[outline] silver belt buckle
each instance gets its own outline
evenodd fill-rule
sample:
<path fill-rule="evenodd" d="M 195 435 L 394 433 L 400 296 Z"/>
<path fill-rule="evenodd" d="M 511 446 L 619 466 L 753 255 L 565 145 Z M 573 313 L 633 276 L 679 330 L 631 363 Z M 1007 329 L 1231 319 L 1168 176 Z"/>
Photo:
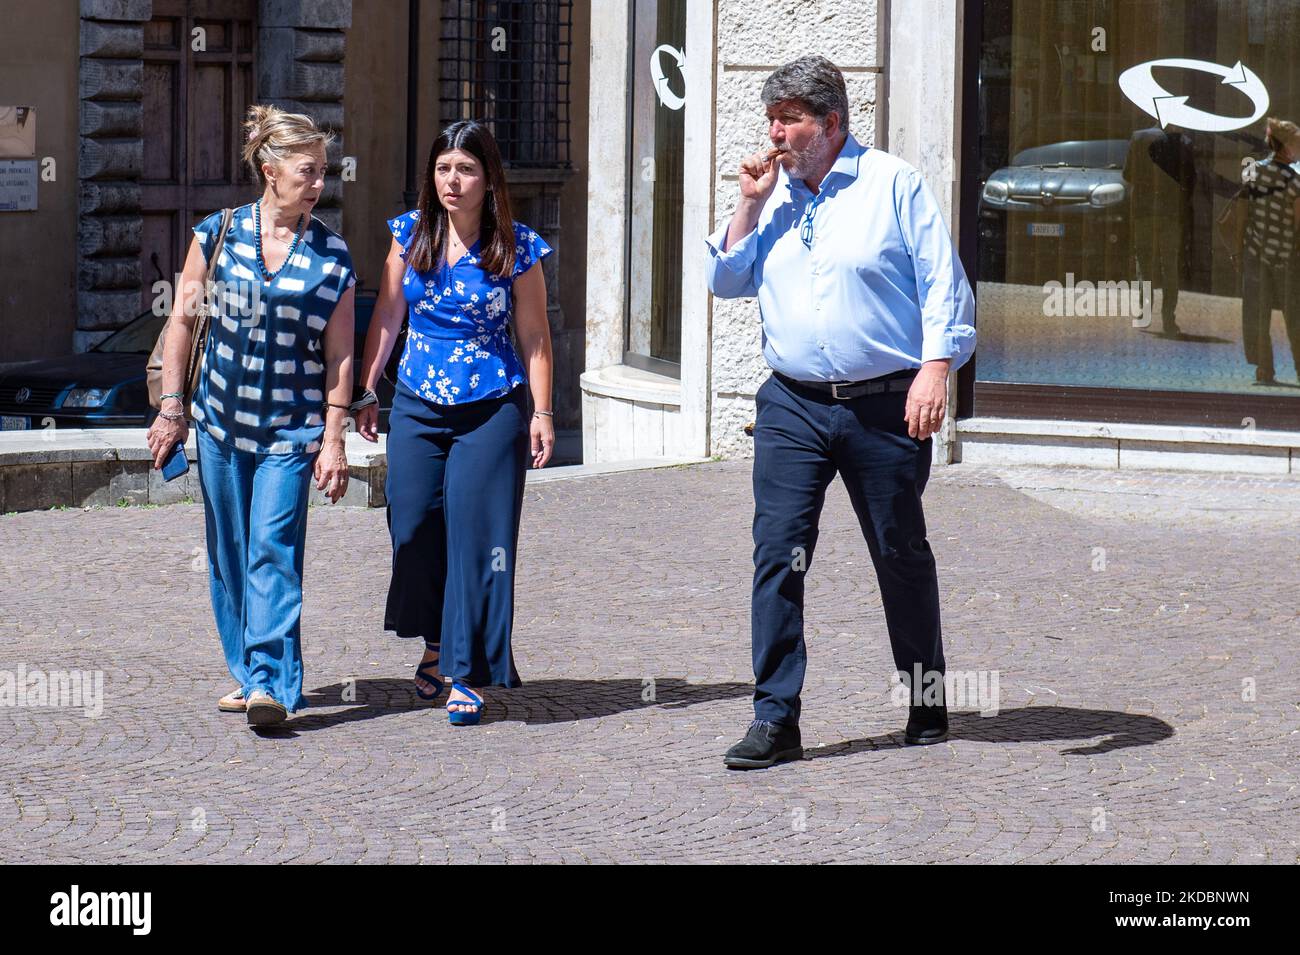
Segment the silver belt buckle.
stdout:
<path fill-rule="evenodd" d="M 843 397 L 839 394 L 838 389 L 841 385 L 848 386 L 854 384 L 850 382 L 832 382 L 831 384 L 833 397 L 837 400 L 850 400 L 847 396 Z"/>

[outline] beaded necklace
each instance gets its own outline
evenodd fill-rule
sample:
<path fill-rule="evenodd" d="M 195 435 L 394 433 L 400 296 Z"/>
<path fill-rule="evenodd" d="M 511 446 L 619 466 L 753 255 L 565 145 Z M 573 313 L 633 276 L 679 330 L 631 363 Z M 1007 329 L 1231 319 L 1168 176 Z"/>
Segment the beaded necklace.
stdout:
<path fill-rule="evenodd" d="M 295 227 L 296 233 L 292 242 L 289 246 L 286 256 L 281 266 L 273 273 L 269 271 L 264 256 L 262 235 L 260 225 L 260 198 L 254 205 L 256 261 L 266 283 L 272 282 L 282 272 L 292 259 L 303 233 L 304 217 L 301 213 Z"/>

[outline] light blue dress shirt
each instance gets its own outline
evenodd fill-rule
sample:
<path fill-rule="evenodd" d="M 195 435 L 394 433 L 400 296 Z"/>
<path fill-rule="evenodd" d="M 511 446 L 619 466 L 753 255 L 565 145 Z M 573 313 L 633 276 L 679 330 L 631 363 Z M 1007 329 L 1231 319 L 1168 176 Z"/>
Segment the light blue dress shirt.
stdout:
<path fill-rule="evenodd" d="M 859 381 L 919 366 L 925 361 L 948 358 L 954 371 L 968 359 L 975 348 L 974 297 L 933 194 L 914 167 L 882 151 L 864 148 L 850 134 L 815 196 L 801 179 L 791 179 L 783 166 L 754 230 L 726 249 L 727 224 L 709 236 L 708 286 L 721 298 L 758 296 L 765 359 L 773 369 L 800 381 Z M 811 214 L 811 246 L 804 243 Z"/>

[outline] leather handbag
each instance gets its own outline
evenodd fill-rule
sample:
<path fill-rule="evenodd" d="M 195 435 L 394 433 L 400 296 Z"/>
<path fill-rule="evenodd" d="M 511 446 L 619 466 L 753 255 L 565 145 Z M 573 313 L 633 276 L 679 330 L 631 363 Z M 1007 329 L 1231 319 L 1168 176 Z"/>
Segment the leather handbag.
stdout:
<path fill-rule="evenodd" d="M 197 308 L 196 320 L 191 338 L 186 374 L 183 380 L 184 396 L 183 400 L 186 418 L 192 418 L 192 405 L 197 388 L 214 306 L 212 302 L 213 278 L 233 217 L 233 209 L 225 208 L 214 248 L 209 258 L 204 280 L 204 292 Z M 169 316 L 162 328 L 146 365 L 146 374 L 149 402 L 155 409 L 161 409 L 163 358 L 166 339 L 174 318 Z"/>

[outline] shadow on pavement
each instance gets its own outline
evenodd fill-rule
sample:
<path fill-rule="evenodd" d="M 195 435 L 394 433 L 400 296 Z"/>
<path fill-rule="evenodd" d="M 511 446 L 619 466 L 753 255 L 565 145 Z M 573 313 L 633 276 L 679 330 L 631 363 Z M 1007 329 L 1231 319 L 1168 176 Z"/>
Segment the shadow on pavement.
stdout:
<path fill-rule="evenodd" d="M 656 678 L 652 683 L 638 679 L 575 680 L 571 679 L 535 679 L 516 689 L 488 688 L 483 723 L 522 722 L 530 725 L 577 721 L 647 708 L 675 709 L 719 700 L 752 697 L 752 683 L 693 684 L 679 678 Z M 309 707 L 279 726 L 257 730 L 265 738 L 291 738 L 299 733 L 426 708 L 445 720 L 446 689 L 434 703 L 419 701 L 411 679 L 358 679 L 354 685 L 338 683 L 309 691 L 306 695 Z M 347 707 L 327 712 L 317 710 L 322 707 Z M 355 700 L 344 700 L 344 693 L 355 694 Z"/>
<path fill-rule="evenodd" d="M 1175 729 L 1163 720 L 1149 715 L 1062 706 L 1033 706 L 1000 711 L 996 716 L 984 717 L 976 712 L 951 713 L 949 741 L 965 741 L 997 743 L 1044 742 L 1059 740 L 1086 740 L 1096 737 L 1105 737 L 1095 744 L 1062 750 L 1062 755 L 1098 755 L 1117 750 L 1157 743 L 1172 737 Z M 890 733 L 807 749 L 805 758 L 812 759 L 852 755 L 859 752 L 903 747 L 902 723 L 907 719 L 903 712 L 898 730 Z"/>
<path fill-rule="evenodd" d="M 1212 335 L 1196 334 L 1181 331 L 1175 335 L 1167 336 L 1158 330 L 1144 329 L 1139 329 L 1139 332 L 1159 338 L 1166 338 L 1172 341 L 1177 341 L 1193 343 L 1220 344 L 1230 345 L 1235 343 L 1228 339 Z"/>

